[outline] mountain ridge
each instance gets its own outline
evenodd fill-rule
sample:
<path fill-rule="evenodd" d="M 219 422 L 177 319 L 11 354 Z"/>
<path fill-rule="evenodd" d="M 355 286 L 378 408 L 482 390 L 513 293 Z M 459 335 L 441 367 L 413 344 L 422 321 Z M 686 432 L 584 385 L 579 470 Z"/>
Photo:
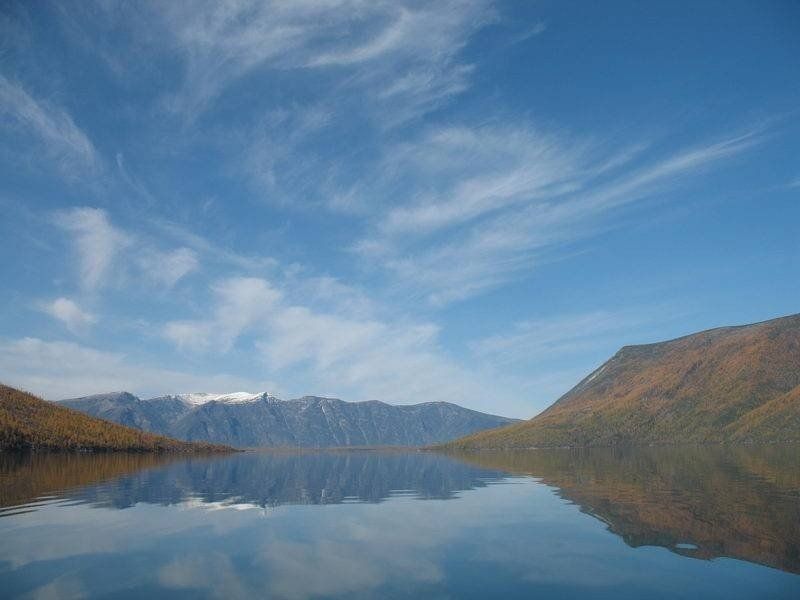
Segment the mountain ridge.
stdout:
<path fill-rule="evenodd" d="M 800 441 L 800 315 L 790 315 L 747 325 L 719 327 L 657 343 L 625 346 L 533 419 L 491 432 L 482 432 L 448 443 L 445 447 L 466 449 L 570 446 L 605 446 L 621 444 L 647 444 Z"/>
<path fill-rule="evenodd" d="M 235 401 L 218 401 L 231 394 L 193 394 L 211 399 L 198 404 L 182 395 L 165 395 L 143 400 L 125 391 L 64 400 L 59 403 L 74 409 L 136 428 L 191 441 L 206 441 L 244 447 L 420 446 L 439 443 L 470 433 L 511 423 L 516 420 L 468 409 L 452 403 L 438 401 L 401 405 L 393 405 L 377 400 L 349 402 L 336 398 L 312 396 L 283 400 L 266 393 L 238 397 Z"/>

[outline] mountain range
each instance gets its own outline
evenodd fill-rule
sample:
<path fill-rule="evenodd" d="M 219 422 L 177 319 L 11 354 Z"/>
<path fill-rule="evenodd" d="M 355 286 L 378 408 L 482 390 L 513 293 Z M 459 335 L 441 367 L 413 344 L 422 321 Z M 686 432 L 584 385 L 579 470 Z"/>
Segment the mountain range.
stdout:
<path fill-rule="evenodd" d="M 659 343 L 624 347 L 543 412 L 532 419 L 496 430 L 474 434 L 446 445 L 451 448 L 469 449 L 565 446 L 606 446 L 628 444 L 716 443 L 723 442 L 780 442 L 800 440 L 800 314 L 749 325 L 718 328 Z"/>
<path fill-rule="evenodd" d="M 337 399 L 310 396 L 284 401 L 266 393 L 252 394 L 241 392 L 229 394 L 212 394 L 206 393 L 167 395 L 144 400 L 126 392 L 116 392 L 60 401 L 59 404 L 97 417 L 138 429 L 189 441 L 204 441 L 242 447 L 317 447 L 374 446 L 420 446 L 440 443 L 479 431 L 511 424 L 514 419 L 479 412 L 446 402 L 429 402 L 411 405 L 391 405 L 378 401 L 348 402 Z"/>

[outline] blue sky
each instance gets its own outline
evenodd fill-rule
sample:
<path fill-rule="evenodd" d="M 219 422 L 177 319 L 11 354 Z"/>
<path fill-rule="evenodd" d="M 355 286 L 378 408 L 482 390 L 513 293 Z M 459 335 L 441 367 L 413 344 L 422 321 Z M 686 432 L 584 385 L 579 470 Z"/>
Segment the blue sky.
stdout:
<path fill-rule="evenodd" d="M 797 2 L 609 3 L 372 2 L 321 0 L 271 4 L 234 0 L 211 3 L 3 3 L 0 16 L 0 268 L 5 298 L 0 307 L 0 379 L 53 399 L 121 389 L 145 396 L 168 392 L 266 390 L 282 398 L 311 394 L 402 403 L 439 399 L 522 418 L 535 415 L 623 345 L 653 342 L 720 325 L 748 323 L 797 312 L 800 286 L 800 12 Z"/>

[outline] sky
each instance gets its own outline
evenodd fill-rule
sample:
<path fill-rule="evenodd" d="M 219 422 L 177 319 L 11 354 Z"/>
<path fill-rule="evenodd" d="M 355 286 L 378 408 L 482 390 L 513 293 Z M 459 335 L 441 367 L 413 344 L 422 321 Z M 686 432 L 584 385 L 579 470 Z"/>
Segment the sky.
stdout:
<path fill-rule="evenodd" d="M 332 0 L 185 2 L 6 2 L 0 4 L 0 279 L 0 381 L 55 399 L 124 389 L 146 398 L 164 393 L 265 391 L 282 398 L 316 395 L 404 404 L 439 400 L 513 417 L 533 417 L 625 345 L 656 342 L 713 327 L 754 322 L 800 312 L 800 5 L 792 0 L 753 2 L 423 2 Z"/>

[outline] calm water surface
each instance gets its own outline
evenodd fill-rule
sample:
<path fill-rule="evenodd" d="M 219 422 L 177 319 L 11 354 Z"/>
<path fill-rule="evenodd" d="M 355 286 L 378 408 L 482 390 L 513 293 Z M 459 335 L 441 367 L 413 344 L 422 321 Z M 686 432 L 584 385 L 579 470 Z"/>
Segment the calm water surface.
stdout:
<path fill-rule="evenodd" d="M 4 598 L 406 598 L 800 598 L 800 447 L 765 447 L 480 453 L 446 456 L 424 453 L 337 452 L 323 453 L 251 453 L 212 458 L 171 459 L 137 456 L 0 456 L 0 595 Z"/>

